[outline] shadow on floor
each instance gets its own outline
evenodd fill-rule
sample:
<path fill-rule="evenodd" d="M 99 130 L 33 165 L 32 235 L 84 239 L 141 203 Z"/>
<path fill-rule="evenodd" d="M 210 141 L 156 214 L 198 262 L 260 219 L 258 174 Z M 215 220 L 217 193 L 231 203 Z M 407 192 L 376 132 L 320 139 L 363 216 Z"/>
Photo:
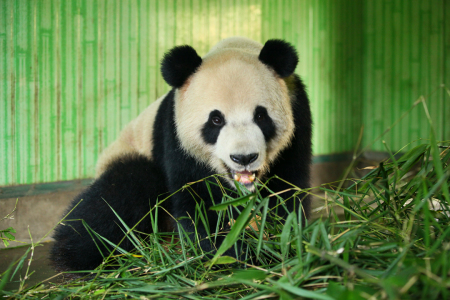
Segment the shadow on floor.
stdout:
<path fill-rule="evenodd" d="M 24 288 L 33 286 L 56 275 L 57 274 L 50 265 L 48 254 L 52 244 L 52 242 L 41 243 L 41 246 L 36 246 L 33 255 L 28 273 L 29 274 L 24 284 Z M 31 246 L 25 246 L 9 249 L 0 249 L 0 274 L 6 271 L 11 264 L 19 260 Z M 18 290 L 20 286 L 20 282 L 25 277 L 28 265 L 31 255 L 31 250 L 27 256 L 26 260 L 24 261 L 22 269 L 14 276 L 13 281 L 8 282 L 3 290 L 9 291 L 14 290 Z M 62 278 L 61 275 L 55 277 L 50 280 L 52 282 L 59 282 Z M 8 276 L 12 276 L 14 270 Z"/>

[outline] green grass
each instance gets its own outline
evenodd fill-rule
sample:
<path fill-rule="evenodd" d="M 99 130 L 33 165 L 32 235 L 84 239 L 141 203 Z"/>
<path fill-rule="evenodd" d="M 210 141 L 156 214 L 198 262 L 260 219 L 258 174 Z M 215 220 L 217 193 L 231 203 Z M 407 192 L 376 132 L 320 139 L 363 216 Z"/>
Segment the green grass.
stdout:
<path fill-rule="evenodd" d="M 0 291 L 3 296 L 25 299 L 39 298 L 52 299 L 88 297 L 94 299 L 121 299 L 126 298 L 147 299 L 176 298 L 199 299 L 296 299 L 300 298 L 323 299 L 450 299 L 450 198 L 449 194 L 450 158 L 449 143 L 430 143 L 413 148 L 397 160 L 393 154 L 389 161 L 382 162 L 361 179 L 346 188 L 321 187 L 314 201 L 323 201 L 323 213 L 320 217 L 302 226 L 301 213 L 293 212 L 284 220 L 277 219 L 268 207 L 268 198 L 262 199 L 259 193 L 250 194 L 242 188 L 234 200 L 224 196 L 223 203 L 214 207 L 222 217 L 235 208 L 242 212 L 229 231 L 225 240 L 212 260 L 207 259 L 196 243 L 177 233 L 153 233 L 141 241 L 125 223 L 121 225 L 138 249 L 129 254 L 117 247 L 121 254 L 107 258 L 104 265 L 94 271 L 89 280 L 81 280 L 60 284 L 41 284 L 18 291 Z M 232 247 L 238 239 L 244 241 L 247 259 L 239 262 L 232 258 L 220 256 L 228 247 Z M 207 222 L 203 217 L 204 208 L 199 204 L 196 216 L 191 216 L 195 222 Z M 284 200 L 281 195 L 273 195 L 280 203 L 277 209 L 283 209 Z M 148 216 L 156 222 L 158 209 L 154 209 Z M 247 224 L 256 218 L 257 230 Z M 109 264 L 117 266 L 116 270 L 105 270 Z M 226 224 L 219 224 L 215 227 L 217 232 Z M 12 275 L 3 274 L 2 282 Z M 209 184 L 217 184 L 212 178 L 208 178 Z"/>

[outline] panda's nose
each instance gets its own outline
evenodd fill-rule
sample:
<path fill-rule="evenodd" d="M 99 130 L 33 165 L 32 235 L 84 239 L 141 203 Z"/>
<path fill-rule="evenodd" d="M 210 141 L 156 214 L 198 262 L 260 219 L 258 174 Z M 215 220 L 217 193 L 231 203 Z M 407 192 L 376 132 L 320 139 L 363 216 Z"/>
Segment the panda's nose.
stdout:
<path fill-rule="evenodd" d="M 243 155 L 230 155 L 231 160 L 241 165 L 247 165 L 255 161 L 258 157 L 258 153 L 251 153 L 253 154 Z"/>

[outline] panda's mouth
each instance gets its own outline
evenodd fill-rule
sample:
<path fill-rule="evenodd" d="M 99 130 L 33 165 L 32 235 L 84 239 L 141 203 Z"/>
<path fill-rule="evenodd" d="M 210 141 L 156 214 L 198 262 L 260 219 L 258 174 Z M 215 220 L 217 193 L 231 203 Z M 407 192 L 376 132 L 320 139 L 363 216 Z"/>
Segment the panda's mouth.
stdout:
<path fill-rule="evenodd" d="M 247 187 L 252 187 L 254 182 L 258 177 L 258 171 L 248 171 L 246 170 L 242 171 L 238 171 L 229 169 L 229 172 L 231 180 L 234 180 L 242 184 Z"/>

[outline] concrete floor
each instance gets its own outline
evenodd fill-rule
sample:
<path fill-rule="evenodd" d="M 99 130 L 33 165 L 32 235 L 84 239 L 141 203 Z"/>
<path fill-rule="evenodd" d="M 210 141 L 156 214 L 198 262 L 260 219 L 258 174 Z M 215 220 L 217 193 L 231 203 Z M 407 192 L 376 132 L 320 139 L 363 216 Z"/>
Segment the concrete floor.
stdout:
<path fill-rule="evenodd" d="M 69 191 L 50 193 L 31 196 L 20 197 L 18 202 L 16 198 L 0 199 L 0 217 L 3 217 L 11 212 L 16 208 L 11 217 L 2 221 L 1 228 L 6 228 L 13 227 L 16 231 L 15 237 L 17 242 L 12 241 L 10 247 L 14 247 L 29 244 L 33 241 L 35 243 L 39 241 L 49 241 L 52 229 L 56 226 L 61 219 L 69 203 L 76 195 L 80 193 L 82 189 L 78 189 Z M 5 247 L 3 243 L 0 243 L 0 249 Z M 2 260 L 1 255 L 0 260 Z"/>
<path fill-rule="evenodd" d="M 7 283 L 4 290 L 18 290 L 20 286 L 20 281 L 24 279 L 27 274 L 27 265 L 31 258 L 30 268 L 28 271 L 28 276 L 24 284 L 24 288 L 33 286 L 45 280 L 50 279 L 49 282 L 61 282 L 63 276 L 57 274 L 49 264 L 48 255 L 52 242 L 45 242 L 34 248 L 34 253 L 29 252 L 22 268 L 14 277 L 12 281 Z M 29 248 L 29 246 L 10 248 L 0 250 L 0 275 L 9 268 L 11 264 L 19 260 Z M 11 272 L 9 276 L 13 275 Z"/>
<path fill-rule="evenodd" d="M 20 285 L 20 279 L 24 278 L 26 274 L 26 267 L 31 258 L 30 270 L 28 274 L 34 272 L 26 281 L 26 286 L 31 286 L 58 274 L 49 266 L 48 254 L 51 244 L 51 233 L 54 228 L 62 218 L 69 203 L 74 197 L 82 191 L 82 187 L 71 191 L 57 192 L 30 196 L 20 197 L 18 202 L 16 198 L 0 199 L 0 218 L 14 211 L 9 218 L 1 221 L 1 229 L 12 227 L 16 230 L 15 237 L 17 241 L 12 241 L 6 250 L 3 243 L 0 243 L 0 274 L 6 271 L 10 265 L 22 257 L 29 248 L 31 243 L 39 245 L 34 248 L 34 253 L 30 251 L 22 269 L 14 278 L 12 282 L 7 283 L 5 290 L 17 290 Z M 55 282 L 59 279 L 54 277 L 51 281 Z"/>

